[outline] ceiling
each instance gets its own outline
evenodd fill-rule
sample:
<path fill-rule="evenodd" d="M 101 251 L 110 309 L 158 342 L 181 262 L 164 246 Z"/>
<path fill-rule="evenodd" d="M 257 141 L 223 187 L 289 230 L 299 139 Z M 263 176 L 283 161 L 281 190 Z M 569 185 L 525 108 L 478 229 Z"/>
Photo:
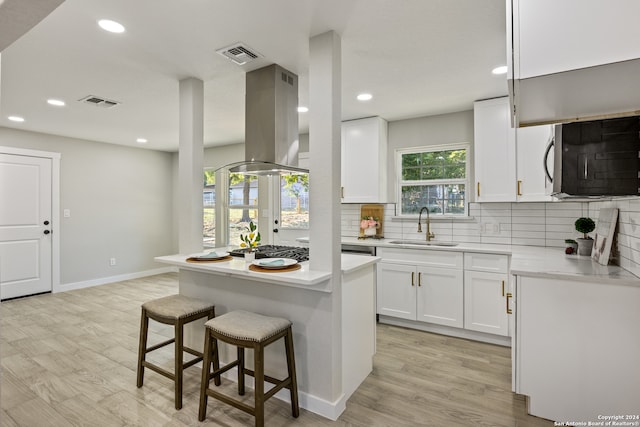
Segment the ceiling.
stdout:
<path fill-rule="evenodd" d="M 299 104 L 308 105 L 308 38 L 330 30 L 336 31 L 342 39 L 342 120 L 378 115 L 390 121 L 473 109 L 473 101 L 507 94 L 506 77 L 493 75 L 491 69 L 506 62 L 505 0 L 135 0 L 66 0 L 31 30 L 1 51 L 1 75 L 0 126 L 96 141 L 168 151 L 178 150 L 178 81 L 192 77 L 205 81 L 204 141 L 206 147 L 244 142 L 244 81 L 246 72 L 275 62 L 299 76 Z M 237 42 L 242 42 L 264 57 L 240 67 L 215 51 Z M 100 30 L 96 21 L 107 17 L 126 26 L 126 32 L 117 35 Z M 77 101 L 91 94 L 122 103 L 106 109 Z M 308 113 L 300 113 L 300 131 L 308 132 Z M 373 93 L 373 99 L 363 103 L 354 98 L 361 92 Z M 66 101 L 65 107 L 49 106 L 46 101 L 49 97 Z M 6 118 L 11 115 L 23 116 L 25 121 L 17 124 Z M 136 143 L 137 138 L 147 138 L 147 144 Z M 25 2 L 36 6 L 42 2 Z"/>

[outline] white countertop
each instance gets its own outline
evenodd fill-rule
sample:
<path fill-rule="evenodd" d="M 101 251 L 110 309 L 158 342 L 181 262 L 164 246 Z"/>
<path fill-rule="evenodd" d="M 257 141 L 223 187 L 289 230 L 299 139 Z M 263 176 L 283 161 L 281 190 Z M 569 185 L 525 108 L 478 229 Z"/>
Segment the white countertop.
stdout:
<path fill-rule="evenodd" d="M 319 285 L 323 284 L 331 277 L 331 273 L 326 271 L 309 270 L 309 262 L 302 262 L 299 270 L 287 272 L 256 272 L 249 270 L 249 264 L 245 262 L 243 258 L 234 258 L 228 261 L 220 262 L 214 262 L 194 263 L 185 261 L 188 255 L 180 254 L 156 257 L 154 261 L 176 266 L 182 269 L 186 269 L 213 274 L 249 278 L 255 281 L 305 288 L 327 292 L 327 289 Z M 377 263 L 381 258 L 376 257 L 346 254 L 342 254 L 341 258 L 342 262 L 341 268 L 342 274 L 347 274 L 357 270 Z"/>
<path fill-rule="evenodd" d="M 589 257 L 574 255 L 565 255 L 564 248 L 470 243 L 459 242 L 456 246 L 426 246 L 393 244 L 389 242 L 401 239 L 369 239 L 343 238 L 342 243 L 353 245 L 384 247 L 391 247 L 418 250 L 431 250 L 461 252 L 479 252 L 483 253 L 511 255 L 510 273 L 516 275 L 551 278 L 600 283 L 606 283 L 623 285 L 640 286 L 640 279 L 628 271 L 618 266 L 612 265 L 604 266 L 594 261 Z"/>

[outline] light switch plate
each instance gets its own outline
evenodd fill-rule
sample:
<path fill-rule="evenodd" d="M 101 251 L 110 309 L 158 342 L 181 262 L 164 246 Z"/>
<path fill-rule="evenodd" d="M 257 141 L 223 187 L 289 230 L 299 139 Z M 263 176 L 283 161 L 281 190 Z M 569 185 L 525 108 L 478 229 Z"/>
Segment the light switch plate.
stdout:
<path fill-rule="evenodd" d="M 64 209 L 63 211 L 63 215 L 66 219 L 67 218 L 71 217 L 70 209 Z"/>

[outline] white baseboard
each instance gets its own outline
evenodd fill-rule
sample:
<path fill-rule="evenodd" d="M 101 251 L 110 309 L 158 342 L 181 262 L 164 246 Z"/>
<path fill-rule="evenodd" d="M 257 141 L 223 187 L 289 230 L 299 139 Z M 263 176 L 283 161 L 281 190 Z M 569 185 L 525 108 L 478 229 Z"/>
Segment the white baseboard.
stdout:
<path fill-rule="evenodd" d="M 178 272 L 177 267 L 169 266 L 150 270 L 107 277 L 72 283 L 60 284 L 57 289 L 53 289 L 53 293 L 62 292 L 96 286 L 111 283 L 135 279 L 172 272 Z"/>

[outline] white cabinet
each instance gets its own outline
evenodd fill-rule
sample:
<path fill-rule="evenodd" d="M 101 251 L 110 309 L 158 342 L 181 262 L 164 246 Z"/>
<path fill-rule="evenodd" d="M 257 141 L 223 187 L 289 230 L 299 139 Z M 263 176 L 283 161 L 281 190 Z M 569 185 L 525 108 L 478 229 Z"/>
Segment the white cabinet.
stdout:
<path fill-rule="evenodd" d="M 508 256 L 504 255 L 473 253 L 465 253 L 464 294 L 464 328 L 470 330 L 505 336 L 509 336 L 509 324 L 508 309 L 510 311 L 508 271 Z"/>
<path fill-rule="evenodd" d="M 378 314 L 399 318 L 457 327 L 463 327 L 463 253 L 387 248 L 379 248 L 378 255 L 384 260 L 378 264 L 377 289 L 377 310 Z"/>
<path fill-rule="evenodd" d="M 476 188 L 476 202 L 510 202 L 516 200 L 515 182 L 516 170 L 516 155 L 515 130 L 510 127 L 509 104 L 507 97 L 474 102 L 474 157 Z"/>
<path fill-rule="evenodd" d="M 551 201 L 552 182 L 547 178 L 545 171 L 545 166 L 552 176 L 553 162 L 553 149 L 549 151 L 549 158 L 545 158 L 546 151 L 553 138 L 553 126 L 549 125 L 541 125 L 532 127 L 518 128 L 516 135 L 516 166 L 517 176 L 516 189 L 517 201 Z"/>
<path fill-rule="evenodd" d="M 383 261 L 377 264 L 377 312 L 378 314 L 411 320 L 416 320 L 416 290 L 415 286 L 416 278 L 416 266 L 400 264 Z"/>
<path fill-rule="evenodd" d="M 640 106 L 640 99 L 637 95 L 637 76 L 640 72 L 640 49 L 637 42 L 640 37 L 640 28 L 637 24 L 637 18 L 640 14 L 640 3 L 636 0 L 614 0 L 606 2 L 595 0 L 507 0 L 507 61 L 509 65 L 510 93 L 514 106 L 515 122 L 518 126 L 593 119 L 606 116 L 636 114 Z"/>
<path fill-rule="evenodd" d="M 547 125 L 514 129 L 510 125 L 508 97 L 474 102 L 474 145 L 476 189 L 476 202 L 551 201 L 549 194 L 551 188 L 544 171 L 544 157 L 546 148 L 552 136 L 553 126 Z"/>
<path fill-rule="evenodd" d="M 417 305 L 416 320 L 431 323 L 455 327 L 463 327 L 463 271 L 454 269 L 434 267 L 417 267 Z"/>
<path fill-rule="evenodd" d="M 638 414 L 640 398 L 640 335 L 637 330 L 640 323 L 640 287 L 548 278 L 516 276 L 516 331 L 514 337 L 514 364 L 515 392 L 528 396 L 528 413 L 552 420 L 599 420 L 598 416 L 606 414 Z"/>
<path fill-rule="evenodd" d="M 638 42 L 640 35 L 640 28 L 637 24 L 637 18 L 640 14 L 640 3 L 636 0 L 612 0 L 605 2 L 593 0 L 513 0 L 514 46 L 517 66 L 514 70 L 514 78 L 523 79 L 633 59 L 640 57 Z"/>
<path fill-rule="evenodd" d="M 378 203 L 387 202 L 387 122 L 378 116 L 343 122 L 341 129 L 342 134 L 341 155 L 341 198 L 343 203 Z"/>

